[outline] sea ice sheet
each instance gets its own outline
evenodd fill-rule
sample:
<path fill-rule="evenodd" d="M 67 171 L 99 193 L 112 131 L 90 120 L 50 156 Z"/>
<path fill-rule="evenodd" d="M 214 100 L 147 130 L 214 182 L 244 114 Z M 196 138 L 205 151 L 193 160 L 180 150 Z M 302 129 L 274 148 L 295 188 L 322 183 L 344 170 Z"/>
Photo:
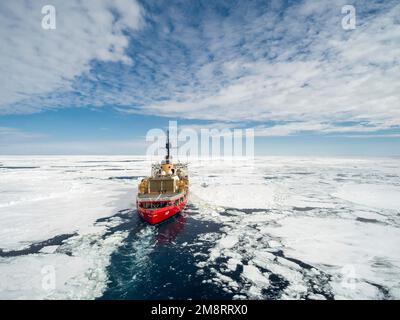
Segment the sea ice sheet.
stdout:
<path fill-rule="evenodd" d="M 267 157 L 253 160 L 250 166 L 239 162 L 228 165 L 222 161 L 220 165 L 198 167 L 197 171 L 203 181 L 194 187 L 192 201 L 202 208 L 201 219 L 217 221 L 223 224 L 222 234 L 210 250 L 208 262 L 200 264 L 200 269 L 208 266 L 219 275 L 231 277 L 237 284 L 237 289 L 225 284 L 238 298 L 319 299 L 396 299 L 400 298 L 400 210 L 400 160 L 396 158 L 390 159 L 368 159 Z M 231 194 L 230 184 L 235 184 Z M 211 179 L 204 179 L 206 173 Z M 263 276 L 265 282 L 260 281 Z"/>
<path fill-rule="evenodd" d="M 105 223 L 96 222 L 101 218 L 111 216 L 124 209 L 134 208 L 137 177 L 146 173 L 144 169 L 149 166 L 143 157 L 136 159 L 137 162 L 126 162 L 126 157 L 6 157 L 2 156 L 0 162 L 0 298 L 11 299 L 22 299 L 93 298 L 101 295 L 107 281 L 106 268 L 109 262 L 110 255 L 124 239 L 124 233 L 115 233 L 105 237 L 107 226 L 112 226 L 118 219 L 111 219 Z M 48 270 L 53 270 L 55 275 L 55 289 L 45 285 L 48 274 Z"/>
<path fill-rule="evenodd" d="M 207 252 L 193 255 L 198 261 L 196 270 L 236 299 L 252 298 L 261 299 L 400 299 L 400 293 L 400 178 L 400 158 L 386 159 L 262 157 L 249 161 L 191 162 L 190 167 L 191 194 L 190 201 L 198 210 L 190 215 L 191 219 L 221 225 L 220 230 L 202 234 L 192 243 L 185 243 L 186 248 L 206 242 L 210 248 Z M 137 179 L 149 173 L 150 163 L 142 157 L 100 156 L 9 157 L 1 156 L 0 164 L 0 298 L 58 299 L 65 298 L 90 299 L 102 296 L 108 281 L 107 267 L 112 253 L 126 241 L 128 231 L 117 229 L 124 221 L 120 215 L 134 215 Z M 147 228 L 143 237 L 139 231 L 136 247 L 153 240 L 153 228 Z M 138 261 L 150 261 L 147 256 L 152 248 L 144 250 Z M 51 287 L 53 270 L 55 274 L 55 289 Z"/>

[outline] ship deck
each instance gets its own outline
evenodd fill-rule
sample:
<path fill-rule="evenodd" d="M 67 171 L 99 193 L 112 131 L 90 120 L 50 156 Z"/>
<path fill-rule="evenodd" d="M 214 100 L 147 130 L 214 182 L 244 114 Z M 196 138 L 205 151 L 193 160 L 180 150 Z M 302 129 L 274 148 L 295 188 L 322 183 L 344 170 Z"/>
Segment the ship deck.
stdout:
<path fill-rule="evenodd" d="M 185 194 L 182 192 L 178 193 L 173 193 L 153 194 L 150 193 L 146 194 L 139 194 L 136 198 L 140 201 L 166 201 L 178 199 L 180 197 Z"/>

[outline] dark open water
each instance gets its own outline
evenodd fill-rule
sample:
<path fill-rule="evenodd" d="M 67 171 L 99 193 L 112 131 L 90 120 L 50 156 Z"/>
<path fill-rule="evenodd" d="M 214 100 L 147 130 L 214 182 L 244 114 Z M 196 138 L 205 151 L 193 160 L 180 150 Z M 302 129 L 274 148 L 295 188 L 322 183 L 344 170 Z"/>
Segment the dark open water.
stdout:
<path fill-rule="evenodd" d="M 126 214 L 127 222 L 117 227 L 130 230 L 129 236 L 125 240 L 122 246 L 112 254 L 111 263 L 107 270 L 110 281 L 107 289 L 101 299 L 206 299 L 232 299 L 232 294 L 224 291 L 214 284 L 207 282 L 207 266 L 202 274 L 199 269 L 195 264 L 206 259 L 211 243 L 195 240 L 201 234 L 219 231 L 220 225 L 213 223 L 196 220 L 190 216 L 198 210 L 190 204 L 184 212 L 156 226 L 152 226 L 141 220 L 135 210 Z"/>

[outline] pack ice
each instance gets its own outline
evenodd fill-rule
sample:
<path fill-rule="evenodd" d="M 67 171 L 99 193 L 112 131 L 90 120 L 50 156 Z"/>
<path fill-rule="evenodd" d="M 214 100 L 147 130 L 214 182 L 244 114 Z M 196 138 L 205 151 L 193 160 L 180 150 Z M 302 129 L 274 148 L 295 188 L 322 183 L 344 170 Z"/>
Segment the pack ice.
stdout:
<path fill-rule="evenodd" d="M 199 209 L 196 214 L 188 215 L 194 221 L 213 221 L 221 226 L 219 232 L 199 235 L 197 241 L 211 243 L 208 254 L 197 261 L 197 273 L 204 275 L 204 280 L 222 288 L 236 299 L 400 299 L 400 293 L 400 178 L 400 160 L 396 158 L 355 159 L 337 158 L 261 157 L 250 161 L 238 160 L 190 163 L 191 203 Z M 107 267 L 110 263 L 110 255 L 126 240 L 127 230 L 118 228 L 122 215 L 134 214 L 137 179 L 148 174 L 149 162 L 143 157 L 101 156 L 51 156 L 43 157 L 1 156 L 0 162 L 0 298 L 5 299 L 92 299 L 101 296 L 108 283 Z"/>

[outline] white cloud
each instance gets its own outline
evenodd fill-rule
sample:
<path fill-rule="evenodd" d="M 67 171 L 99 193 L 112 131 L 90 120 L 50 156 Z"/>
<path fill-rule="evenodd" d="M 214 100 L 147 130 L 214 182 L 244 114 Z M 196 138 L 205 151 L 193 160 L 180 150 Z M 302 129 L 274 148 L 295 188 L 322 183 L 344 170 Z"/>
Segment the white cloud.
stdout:
<path fill-rule="evenodd" d="M 340 125 L 336 125 L 332 123 L 323 123 L 314 121 L 303 121 L 299 122 L 290 122 L 271 126 L 267 126 L 261 125 L 255 127 L 255 136 L 281 136 L 294 135 L 300 133 L 314 133 L 333 134 L 337 133 L 341 134 L 348 133 L 367 133 L 374 132 L 387 129 L 387 126 L 384 124 L 368 125 L 356 124 Z M 391 137 L 396 137 L 396 135 L 390 134 L 385 134 L 386 136 Z M 354 137 L 357 135 L 351 135 Z"/>
<path fill-rule="evenodd" d="M 341 133 L 371 132 L 398 129 L 400 125 L 400 4 L 395 1 L 353 1 L 357 11 L 357 29 L 349 31 L 341 28 L 341 8 L 347 1 L 303 1 L 287 7 L 279 0 L 271 1 L 262 8 L 259 3 L 248 1 L 233 3 L 227 15 L 221 16 L 212 3 L 191 17 L 185 3 L 182 7 L 167 4 L 160 10 L 147 14 L 154 28 L 134 44 L 137 76 L 124 69 L 123 77 L 114 77 L 117 71 L 88 74 L 92 59 L 130 63 L 132 59 L 125 52 L 129 40 L 122 31 L 126 29 L 138 30 L 143 13 L 135 1 L 74 1 L 57 4 L 58 22 L 56 33 L 41 30 L 39 21 L 27 13 L 28 7 L 25 2 L 0 4 L 10 10 L 0 10 L 0 38 L 6 40 L 1 48 L 0 71 L 6 72 L 8 81 L 0 89 L 0 108 L 4 113 L 37 111 L 45 107 L 71 106 L 71 102 L 66 98 L 44 100 L 43 104 L 27 103 L 17 110 L 10 110 L 10 103 L 60 89 L 68 92 L 73 79 L 83 74 L 95 82 L 105 82 L 111 90 L 100 86 L 86 90 L 82 86 L 77 89 L 82 97 L 74 97 L 73 106 L 92 106 L 115 105 L 117 110 L 131 113 L 173 117 L 233 124 L 256 123 L 258 135 L 286 135 L 304 132 Z M 110 4 L 121 16 L 114 21 Z M 264 123 L 277 123 L 268 127 Z"/>
<path fill-rule="evenodd" d="M 235 23 L 235 19 L 216 19 L 204 25 L 203 36 L 209 41 L 200 49 L 214 56 L 213 61 L 200 64 L 192 82 L 200 84 L 185 87 L 184 91 L 161 102 L 146 104 L 138 110 L 143 113 L 203 120 L 241 122 L 249 121 L 262 122 L 268 121 L 288 123 L 264 130 L 264 134 L 289 134 L 302 131 L 344 132 L 349 131 L 372 131 L 398 128 L 400 124 L 400 25 L 398 17 L 400 4 L 385 7 L 381 3 L 377 14 L 371 15 L 361 13 L 375 7 L 373 2 L 356 6 L 360 13 L 356 30 L 346 31 L 341 28 L 341 4 L 306 1 L 285 11 L 281 20 L 268 12 L 255 18 L 248 12 L 249 17 L 245 24 Z M 348 121 L 365 123 L 349 128 L 340 126 L 339 123 Z M 267 41 L 263 43 L 258 40 L 258 34 L 266 34 Z M 197 61 L 202 61 L 203 52 L 198 52 Z M 180 41 L 187 41 L 184 36 Z M 276 57 L 271 60 L 268 55 Z"/>
<path fill-rule="evenodd" d="M 142 9 L 135 0 L 126 1 L 122 0 L 111 1 L 101 0 L 70 0 L 66 1 L 56 0 L 50 2 L 56 9 L 56 30 L 44 30 L 41 26 L 42 15 L 41 10 L 42 6 L 49 4 L 49 1 L 39 0 L 35 1 L 20 0 L 16 1 L 0 1 L 0 72 L 2 76 L 0 88 L 0 113 L 27 113 L 41 110 L 42 106 L 26 103 L 24 107 L 19 109 L 13 109 L 13 103 L 28 101 L 33 97 L 59 90 L 70 91 L 72 81 L 90 70 L 90 62 L 95 59 L 103 61 L 119 61 L 126 64 L 131 64 L 132 60 L 124 53 L 129 43 L 128 37 L 122 32 L 126 30 L 136 30 L 140 27 L 142 20 Z"/>

